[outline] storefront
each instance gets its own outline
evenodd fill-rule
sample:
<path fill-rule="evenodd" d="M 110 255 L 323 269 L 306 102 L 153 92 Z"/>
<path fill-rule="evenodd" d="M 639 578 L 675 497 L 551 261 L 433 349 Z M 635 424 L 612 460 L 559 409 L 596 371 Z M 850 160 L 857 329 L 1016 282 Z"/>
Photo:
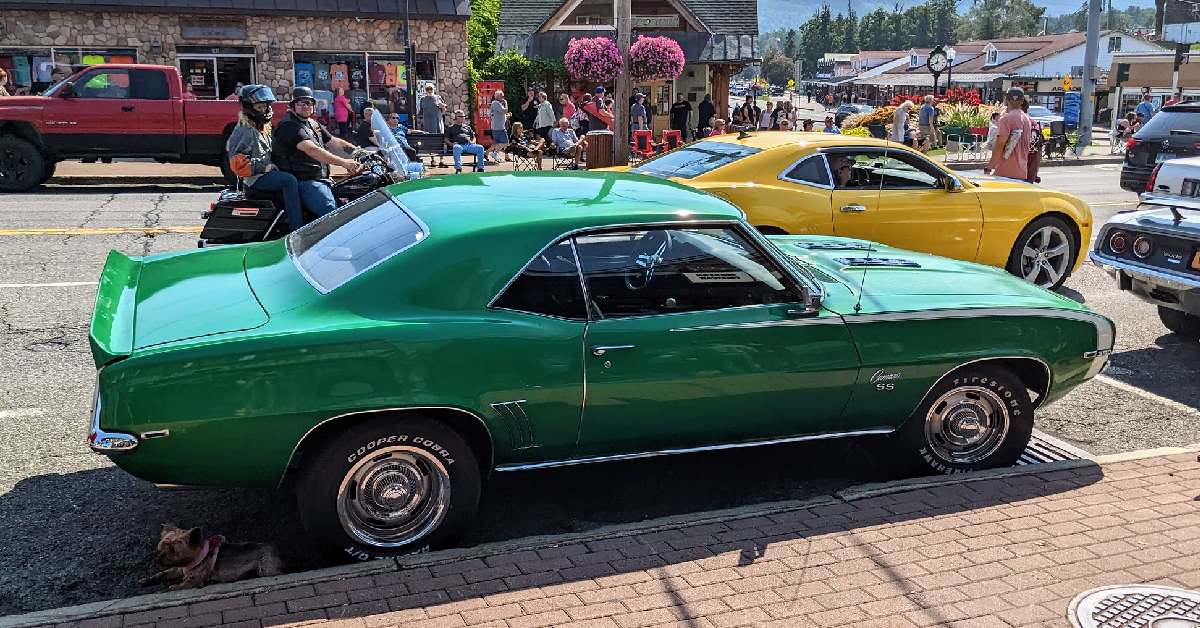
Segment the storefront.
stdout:
<path fill-rule="evenodd" d="M 154 0 L 106 0 L 102 11 L 65 0 L 0 0 L 0 28 L 4 45 L 0 47 L 0 65 L 10 73 L 10 92 L 38 93 L 50 84 L 50 71 L 57 65 L 69 70 L 96 63 L 146 63 L 176 66 L 196 97 L 202 99 L 233 98 L 238 84 L 260 83 L 269 85 L 284 99 L 295 84 L 312 87 L 328 111 L 336 88 L 343 87 L 357 112 L 369 102 L 387 111 L 406 111 L 413 89 L 433 84 L 450 111 L 468 106 L 466 20 L 469 16 L 468 2 L 414 4 L 408 32 L 417 56 L 410 73 L 406 66 L 403 22 L 395 12 L 364 13 L 358 5 L 327 4 L 313 10 L 266 10 L 254 0 L 229 0 L 227 8 L 215 9 L 205 0 Z"/>

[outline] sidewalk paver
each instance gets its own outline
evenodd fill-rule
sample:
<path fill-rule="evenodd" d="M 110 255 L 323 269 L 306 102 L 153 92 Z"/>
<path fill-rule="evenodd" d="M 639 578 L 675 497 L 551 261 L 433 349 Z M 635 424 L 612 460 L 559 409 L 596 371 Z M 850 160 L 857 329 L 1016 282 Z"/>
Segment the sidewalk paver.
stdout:
<path fill-rule="evenodd" d="M 520 628 L 546 626 L 633 628 L 641 626 L 937 626 L 968 627 L 1065 626 L 1068 603 L 1083 590 L 1113 584 L 1157 584 L 1187 588 L 1200 587 L 1200 468 L 1195 451 L 1041 471 L 1031 466 L 1007 476 L 921 483 L 847 492 L 844 500 L 791 511 L 628 534 L 596 540 L 476 556 L 426 566 L 404 567 L 405 558 L 393 569 L 271 589 L 248 582 L 244 593 L 189 603 L 185 596 L 161 607 L 120 615 L 98 611 L 59 626 L 164 627 L 233 624 L 249 628 L 314 623 L 360 628 L 391 626 Z"/>

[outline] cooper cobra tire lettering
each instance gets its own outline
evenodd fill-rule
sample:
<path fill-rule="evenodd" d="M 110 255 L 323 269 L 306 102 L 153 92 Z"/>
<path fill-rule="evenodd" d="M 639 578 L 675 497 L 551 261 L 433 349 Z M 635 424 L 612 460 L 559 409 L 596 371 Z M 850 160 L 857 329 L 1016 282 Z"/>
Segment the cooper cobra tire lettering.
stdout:
<path fill-rule="evenodd" d="M 474 453 L 464 438 L 446 424 L 415 413 L 379 416 L 346 426 L 326 442 L 318 443 L 307 454 L 295 486 L 297 502 L 304 527 L 319 547 L 328 554 L 362 561 L 427 551 L 459 534 L 472 520 L 478 504 L 481 486 L 481 473 Z M 355 465 L 376 463 L 371 457 L 404 447 L 421 450 L 441 461 L 449 479 L 444 515 L 436 526 L 422 535 L 391 540 L 386 536 L 375 538 L 361 537 L 362 528 L 344 528 L 339 513 L 339 487 Z"/>

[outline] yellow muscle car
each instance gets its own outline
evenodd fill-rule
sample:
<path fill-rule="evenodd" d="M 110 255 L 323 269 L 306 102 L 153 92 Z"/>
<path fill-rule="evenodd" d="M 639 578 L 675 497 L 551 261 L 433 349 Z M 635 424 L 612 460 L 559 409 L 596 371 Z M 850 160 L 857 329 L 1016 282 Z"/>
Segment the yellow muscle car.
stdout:
<path fill-rule="evenodd" d="M 750 223 L 766 234 L 820 234 L 853 237 L 1003 268 L 1043 287 L 1056 289 L 1083 260 L 1081 243 L 1090 242 L 1093 219 L 1088 205 L 1071 195 L 1009 180 L 971 180 L 904 146 L 876 139 L 833 134 L 765 131 L 715 136 L 692 143 L 629 168 L 631 172 L 664 178 L 723 197 L 743 209 Z"/>

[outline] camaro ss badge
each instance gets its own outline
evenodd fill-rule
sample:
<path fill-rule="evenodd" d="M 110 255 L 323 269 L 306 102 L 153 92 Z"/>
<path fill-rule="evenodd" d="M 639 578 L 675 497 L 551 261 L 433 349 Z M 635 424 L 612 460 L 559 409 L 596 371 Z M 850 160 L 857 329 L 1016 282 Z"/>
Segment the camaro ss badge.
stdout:
<path fill-rule="evenodd" d="M 883 369 L 879 369 L 870 377 L 870 381 L 878 391 L 889 391 L 894 390 L 895 386 L 893 382 L 901 377 L 901 374 L 897 372 L 895 373 L 888 372 Z"/>

